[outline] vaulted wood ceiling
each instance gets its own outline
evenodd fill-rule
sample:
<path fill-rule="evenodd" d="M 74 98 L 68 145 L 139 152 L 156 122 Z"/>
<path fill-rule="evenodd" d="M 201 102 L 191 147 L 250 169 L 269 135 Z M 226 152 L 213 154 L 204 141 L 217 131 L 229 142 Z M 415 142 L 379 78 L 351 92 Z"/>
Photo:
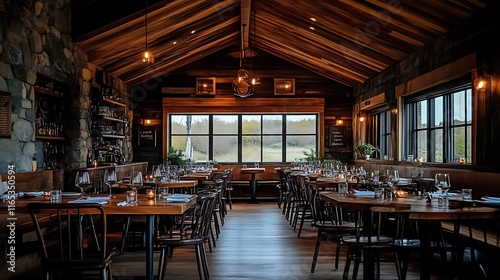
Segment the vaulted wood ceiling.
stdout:
<path fill-rule="evenodd" d="M 368 0 L 364 1 L 344 0 L 335 1 L 329 0 L 302 1 L 283 0 L 178 0 L 168 1 L 152 0 L 148 9 L 148 48 L 155 54 L 155 63 L 145 65 L 139 58 L 145 47 L 145 6 L 132 8 L 119 19 L 80 34 L 74 39 L 88 55 L 90 61 L 103 68 L 132 86 L 169 72 L 229 47 L 243 44 L 246 55 L 253 53 L 252 48 L 271 54 L 347 86 L 354 87 L 441 35 L 487 6 L 487 0 L 422 0 L 418 1 L 404 0 Z M 75 18 L 82 18 L 77 14 L 94 5 L 108 6 L 115 1 L 105 0 L 73 0 Z M 242 23 L 247 23 L 246 27 L 242 28 Z M 242 29 L 245 34 L 242 41 Z M 92 16 L 86 15 L 90 21 Z"/>

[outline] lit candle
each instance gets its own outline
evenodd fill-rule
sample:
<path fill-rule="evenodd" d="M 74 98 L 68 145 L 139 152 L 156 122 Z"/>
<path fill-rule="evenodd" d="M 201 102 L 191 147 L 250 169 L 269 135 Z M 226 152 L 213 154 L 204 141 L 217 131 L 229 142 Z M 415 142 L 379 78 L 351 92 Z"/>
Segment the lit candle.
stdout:
<path fill-rule="evenodd" d="M 97 168 L 98 162 L 97 160 L 93 160 L 92 164 L 95 168 L 96 166 Z"/>
<path fill-rule="evenodd" d="M 146 189 L 146 194 L 148 199 L 154 199 L 155 197 L 155 191 L 152 189 L 148 189 L 147 191 Z"/>
<path fill-rule="evenodd" d="M 398 190 L 397 192 L 396 190 L 396 197 L 402 198 L 407 197 L 407 192 L 402 190 Z"/>

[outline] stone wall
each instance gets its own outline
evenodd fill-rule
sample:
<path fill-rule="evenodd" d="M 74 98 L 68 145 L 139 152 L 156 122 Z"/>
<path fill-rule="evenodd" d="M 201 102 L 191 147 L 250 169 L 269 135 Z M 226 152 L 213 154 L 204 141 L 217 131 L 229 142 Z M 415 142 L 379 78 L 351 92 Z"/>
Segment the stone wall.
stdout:
<path fill-rule="evenodd" d="M 98 67 L 88 62 L 87 56 L 77 45 L 72 42 L 71 33 L 71 5 L 70 0 L 27 1 L 9 1 L 5 3 L 6 13 L 0 12 L 0 91 L 10 92 L 12 96 L 12 130 L 11 137 L 0 139 L 0 173 L 6 172 L 8 164 L 16 165 L 16 172 L 31 171 L 33 157 L 40 152 L 40 145 L 35 145 L 34 125 L 36 116 L 35 111 L 35 97 L 34 86 L 38 73 L 55 80 L 70 85 L 70 92 L 64 96 L 65 110 L 65 158 L 63 163 L 65 168 L 81 167 L 85 165 L 87 152 L 91 145 L 89 129 L 90 86 Z M 125 155 L 130 155 L 132 151 L 128 151 Z"/>

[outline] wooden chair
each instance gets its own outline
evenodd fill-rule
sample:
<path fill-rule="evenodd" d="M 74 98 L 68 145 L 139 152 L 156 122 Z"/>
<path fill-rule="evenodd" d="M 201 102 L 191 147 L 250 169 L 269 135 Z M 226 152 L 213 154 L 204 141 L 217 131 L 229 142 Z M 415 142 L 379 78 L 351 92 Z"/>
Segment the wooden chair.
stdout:
<path fill-rule="evenodd" d="M 336 241 L 336 249 L 335 268 L 338 268 L 341 240 L 341 235 L 354 234 L 356 229 L 355 225 L 350 222 L 344 221 L 342 209 L 338 207 L 330 205 L 319 198 L 320 191 L 309 186 L 310 197 L 312 214 L 312 219 L 311 226 L 317 230 L 317 234 L 312 264 L 310 272 L 314 274 L 321 242 L 324 237 L 329 237 Z"/>
<path fill-rule="evenodd" d="M 27 207 L 35 228 L 40 248 L 41 266 L 46 272 L 46 279 L 49 280 L 56 276 L 59 271 L 62 275 L 62 279 L 70 279 L 71 275 L 76 273 L 80 274 L 84 272 L 93 271 L 99 272 L 99 279 L 112 279 L 110 266 L 111 257 L 116 252 L 107 248 L 106 236 L 107 232 L 106 221 L 106 215 L 102 207 L 97 204 L 81 204 L 63 203 L 59 204 L 39 203 L 29 203 Z M 49 214 L 53 215 L 54 231 L 49 233 L 44 232 L 40 224 L 40 217 Z M 92 231 L 90 226 L 85 224 L 86 219 L 83 218 L 91 211 L 95 222 L 95 229 L 98 237 L 97 241 L 93 238 L 87 238 L 86 231 Z M 85 280 L 91 275 L 85 274 Z"/>
<path fill-rule="evenodd" d="M 355 231 L 356 235 L 346 235 L 341 237 L 341 244 L 348 246 L 348 255 L 342 279 L 347 280 L 350 269 L 351 262 L 354 261 L 354 265 L 352 279 L 356 279 L 360 263 L 364 262 L 364 274 L 372 276 L 376 279 L 380 279 L 380 252 L 386 250 L 392 250 L 394 236 L 390 235 L 385 235 L 380 231 L 383 219 L 382 214 L 391 213 L 395 213 L 397 209 L 391 206 L 384 206 L 382 207 L 371 207 L 370 213 L 363 213 L 360 211 L 354 212 L 353 218 L 356 225 L 359 229 Z M 366 214 L 370 214 L 369 215 L 370 219 L 366 219 Z M 373 264 L 373 266 L 367 265 L 368 263 Z M 360 229 L 364 227 L 364 232 Z M 373 267 L 374 271 L 369 270 Z"/>
<path fill-rule="evenodd" d="M 199 196 L 197 205 L 193 214 L 190 229 L 190 235 L 188 238 L 176 237 L 168 235 L 159 236 L 156 240 L 156 244 L 161 247 L 158 269 L 158 279 L 163 279 L 166 271 L 168 258 L 173 248 L 183 246 L 194 246 L 199 276 L 200 279 L 209 279 L 209 275 L 208 262 L 204 243 L 209 239 L 211 220 L 216 197 L 216 194 L 207 193 Z"/>

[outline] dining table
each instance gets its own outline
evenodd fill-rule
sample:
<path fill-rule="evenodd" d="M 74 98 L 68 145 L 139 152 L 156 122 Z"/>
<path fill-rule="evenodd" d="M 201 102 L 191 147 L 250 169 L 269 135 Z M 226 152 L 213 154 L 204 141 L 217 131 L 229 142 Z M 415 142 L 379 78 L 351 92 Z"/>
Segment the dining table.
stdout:
<path fill-rule="evenodd" d="M 83 201 L 90 203 L 105 202 L 102 206 L 106 215 L 146 215 L 146 267 L 145 275 L 147 280 L 152 280 L 155 278 L 154 273 L 154 249 L 153 244 L 155 215 L 183 215 L 189 209 L 195 205 L 197 201 L 197 196 L 193 195 L 188 201 L 182 202 L 168 202 L 164 199 L 159 199 L 156 197 L 153 199 L 148 199 L 146 195 L 139 195 L 138 199 L 139 203 L 133 206 L 123 206 L 126 199 L 125 194 L 117 194 L 110 197 L 106 195 L 91 195 L 84 197 L 69 195 L 67 197 L 63 191 L 62 203 L 77 203 Z M 33 202 L 41 203 L 39 202 L 51 203 L 50 200 L 43 196 L 26 198 L 19 198 L 15 200 L 15 215 L 29 214 L 26 205 Z M 8 213 L 10 203 L 1 202 L 0 205 L 0 213 Z"/>
<path fill-rule="evenodd" d="M 250 182 L 251 192 L 251 198 L 249 202 L 247 203 L 251 203 L 255 204 L 259 203 L 259 202 L 256 197 L 256 184 L 257 186 L 256 178 L 256 174 L 263 173 L 265 172 L 265 168 L 260 168 L 254 167 L 256 168 L 242 168 L 241 171 L 242 174 L 250 174 L 251 176 Z"/>
<path fill-rule="evenodd" d="M 403 198 L 376 198 L 373 196 L 351 194 L 345 195 L 330 191 L 325 191 L 320 193 L 320 199 L 339 207 L 363 211 L 363 213 L 369 213 L 371 208 L 375 206 L 393 206 L 397 212 L 409 214 L 409 219 L 417 221 L 420 240 L 420 280 L 431 280 L 431 263 L 432 259 L 431 244 L 431 226 L 433 222 L 484 219 L 497 219 L 500 209 L 492 207 L 483 207 L 485 206 L 474 207 L 470 204 L 460 204 L 459 201 L 448 207 L 437 207 L 437 203 L 430 203 L 425 199 L 410 196 Z M 366 261 L 363 267 L 363 279 L 367 280 L 371 279 L 375 279 L 375 269 L 373 261 Z M 363 232 L 370 232 L 370 229 L 364 228 Z M 365 226 L 371 226 L 371 223 L 364 223 Z"/>

